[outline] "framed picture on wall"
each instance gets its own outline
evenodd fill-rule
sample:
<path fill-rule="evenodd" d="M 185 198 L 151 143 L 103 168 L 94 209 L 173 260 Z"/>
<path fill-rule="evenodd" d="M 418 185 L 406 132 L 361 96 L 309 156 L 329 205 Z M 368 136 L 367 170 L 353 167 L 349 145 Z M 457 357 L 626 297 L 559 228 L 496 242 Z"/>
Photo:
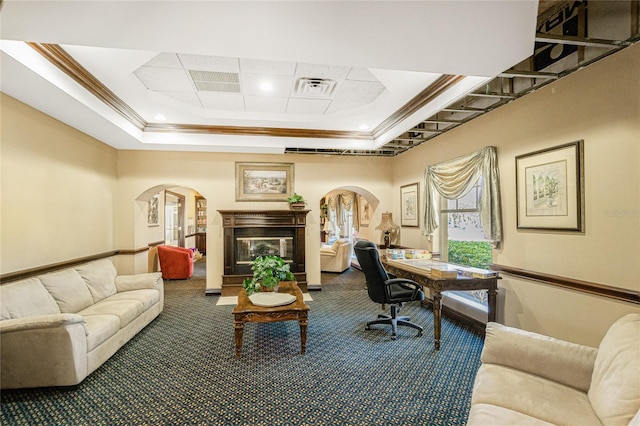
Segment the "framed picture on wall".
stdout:
<path fill-rule="evenodd" d="M 517 229 L 526 229 L 584 232 L 584 181 L 583 158 L 583 140 L 565 144 L 515 157 L 516 169 Z"/>
<path fill-rule="evenodd" d="M 364 198 L 360 198 L 359 209 L 360 207 L 360 216 L 359 220 L 360 226 L 364 227 L 368 227 L 370 222 L 370 208 L 369 204 Z"/>
<path fill-rule="evenodd" d="M 294 163 L 248 163 L 236 162 L 236 201 L 287 201 L 287 198 L 293 193 L 294 171 Z"/>
<path fill-rule="evenodd" d="M 159 226 L 159 216 L 158 212 L 159 202 L 159 194 L 155 194 L 148 202 L 148 227 L 154 227 Z"/>
<path fill-rule="evenodd" d="M 401 187 L 401 227 L 419 227 L 419 184 L 417 181 L 416 183 L 405 185 Z"/>

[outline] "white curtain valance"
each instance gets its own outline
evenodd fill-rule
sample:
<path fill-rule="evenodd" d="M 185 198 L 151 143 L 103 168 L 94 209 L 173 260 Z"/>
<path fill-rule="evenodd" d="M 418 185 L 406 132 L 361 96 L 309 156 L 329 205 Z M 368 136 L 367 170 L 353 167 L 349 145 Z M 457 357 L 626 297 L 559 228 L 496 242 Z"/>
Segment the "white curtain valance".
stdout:
<path fill-rule="evenodd" d="M 499 172 L 495 147 L 490 146 L 478 151 L 452 160 L 429 166 L 425 169 L 424 186 L 424 235 L 431 235 L 438 226 L 437 219 L 436 204 L 433 198 L 436 191 L 445 198 L 450 199 L 460 198 L 467 194 L 481 176 L 483 176 L 479 204 L 480 215 L 483 231 L 495 248 L 499 248 L 502 240 L 500 191 L 499 186 Z"/>

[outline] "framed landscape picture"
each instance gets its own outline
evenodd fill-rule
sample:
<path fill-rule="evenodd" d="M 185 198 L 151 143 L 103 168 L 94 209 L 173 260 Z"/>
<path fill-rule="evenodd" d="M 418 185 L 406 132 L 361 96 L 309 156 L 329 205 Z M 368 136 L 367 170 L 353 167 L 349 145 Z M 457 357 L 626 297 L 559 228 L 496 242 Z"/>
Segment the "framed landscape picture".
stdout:
<path fill-rule="evenodd" d="M 287 201 L 287 199 L 293 192 L 294 167 L 293 163 L 246 163 L 236 162 L 236 201 Z"/>
<path fill-rule="evenodd" d="M 419 227 L 419 184 L 417 181 L 416 183 L 405 185 L 401 187 L 401 227 Z"/>
<path fill-rule="evenodd" d="M 517 210 L 517 229 L 533 229 L 563 231 L 584 232 L 584 195 L 583 140 L 566 144 L 522 155 L 516 157 L 516 188 Z"/>

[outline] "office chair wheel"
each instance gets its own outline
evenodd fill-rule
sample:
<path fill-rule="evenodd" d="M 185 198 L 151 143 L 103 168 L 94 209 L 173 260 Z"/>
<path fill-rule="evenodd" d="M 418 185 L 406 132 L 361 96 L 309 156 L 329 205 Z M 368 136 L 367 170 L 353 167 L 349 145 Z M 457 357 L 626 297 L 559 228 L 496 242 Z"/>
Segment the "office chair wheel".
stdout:
<path fill-rule="evenodd" d="M 419 331 L 417 336 L 420 337 L 424 334 L 423 333 L 422 331 Z"/>
<path fill-rule="evenodd" d="M 391 338 L 392 340 L 396 340 L 397 339 L 397 335 L 396 334 L 392 334 Z"/>

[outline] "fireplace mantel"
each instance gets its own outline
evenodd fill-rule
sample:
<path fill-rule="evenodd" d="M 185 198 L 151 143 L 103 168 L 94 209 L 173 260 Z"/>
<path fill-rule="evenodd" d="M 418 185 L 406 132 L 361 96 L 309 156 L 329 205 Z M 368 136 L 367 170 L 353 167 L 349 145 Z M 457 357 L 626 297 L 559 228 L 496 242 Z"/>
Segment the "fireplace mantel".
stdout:
<path fill-rule="evenodd" d="M 239 251 L 236 245 L 238 238 L 251 239 L 260 239 L 271 240 L 280 238 L 292 241 L 291 259 L 287 259 L 302 291 L 306 293 L 307 287 L 305 264 L 305 236 L 306 218 L 309 210 L 218 210 L 222 217 L 224 257 L 224 272 L 222 278 L 222 296 L 230 296 L 237 295 L 242 288 L 242 281 L 251 275 L 250 265 L 239 261 Z"/>

